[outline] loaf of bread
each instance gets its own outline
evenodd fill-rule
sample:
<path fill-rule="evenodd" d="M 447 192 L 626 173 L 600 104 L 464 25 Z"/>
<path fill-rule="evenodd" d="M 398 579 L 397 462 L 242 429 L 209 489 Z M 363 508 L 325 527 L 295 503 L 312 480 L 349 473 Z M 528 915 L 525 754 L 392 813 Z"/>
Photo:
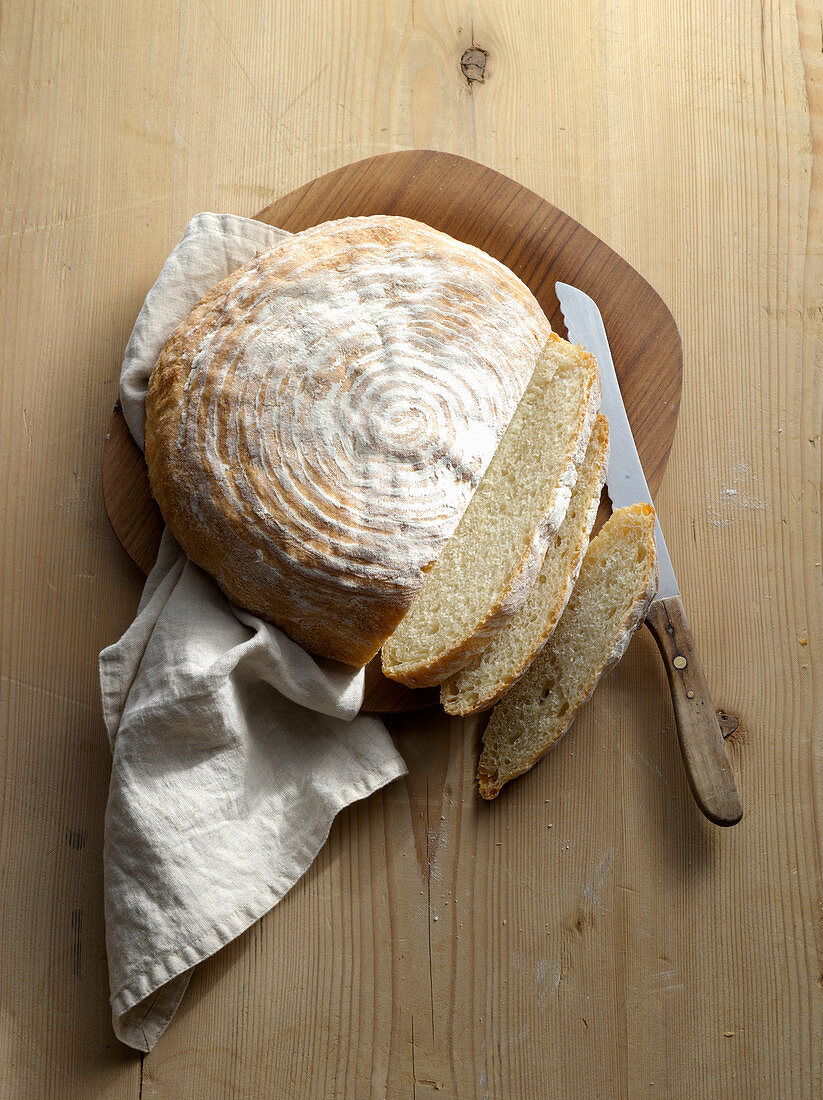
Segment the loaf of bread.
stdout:
<path fill-rule="evenodd" d="M 383 672 L 389 677 L 415 688 L 438 683 L 455 674 L 485 648 L 525 602 L 536 579 L 549 544 L 563 522 L 592 431 L 600 401 L 600 379 L 596 361 L 590 353 L 551 334 L 540 357 L 531 380 L 483 478 L 451 539 L 428 573 L 410 609 L 382 650 Z"/>
<path fill-rule="evenodd" d="M 657 564 L 654 531 L 655 514 L 650 504 L 639 504 L 616 511 L 589 545 L 575 587 L 556 630 L 524 675 L 494 708 L 483 738 L 483 747 L 478 768 L 479 791 L 485 799 L 495 798 L 504 784 L 531 768 L 566 732 L 581 706 L 589 699 L 600 679 L 621 659 L 635 630 L 642 622 L 657 588 Z"/>
<path fill-rule="evenodd" d="M 441 703 L 448 714 L 465 715 L 488 709 L 520 678 L 556 628 L 574 586 L 590 537 L 607 471 L 608 453 L 608 421 L 601 414 L 597 419 L 563 523 L 549 545 L 537 579 L 523 607 L 496 636 L 488 647 L 459 672 L 441 685 Z"/>
<path fill-rule="evenodd" d="M 367 663 L 397 626 L 466 508 L 526 387 L 551 328 L 531 292 L 508 268 L 477 249 L 407 218 L 375 216 L 325 223 L 291 236 L 226 278 L 200 301 L 167 342 L 152 374 L 147 401 L 146 454 L 152 490 L 166 523 L 191 558 L 215 578 L 232 601 L 276 624 L 309 651 L 357 666 Z"/>

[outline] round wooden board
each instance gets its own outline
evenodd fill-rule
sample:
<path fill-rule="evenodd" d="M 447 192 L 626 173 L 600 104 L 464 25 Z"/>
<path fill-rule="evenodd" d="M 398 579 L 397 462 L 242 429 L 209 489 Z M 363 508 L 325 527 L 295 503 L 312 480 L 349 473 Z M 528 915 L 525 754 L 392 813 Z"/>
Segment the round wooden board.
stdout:
<path fill-rule="evenodd" d="M 625 404 L 651 492 L 655 494 L 662 479 L 677 423 L 682 379 L 682 351 L 676 324 L 663 300 L 639 274 L 601 240 L 555 206 L 500 173 L 459 156 L 425 150 L 412 150 L 369 158 L 324 175 L 271 204 L 255 217 L 295 233 L 324 220 L 378 213 L 397 214 L 417 219 L 486 251 L 511 268 L 532 290 L 557 333 L 566 333 L 554 290 L 556 280 L 573 284 L 593 297 L 603 316 Z M 150 494 L 145 462 L 116 406 L 104 447 L 102 483 L 107 514 L 119 542 L 143 572 L 148 573 L 156 559 L 163 523 Z M 416 709 L 437 702 L 437 690 L 413 691 L 383 678 L 376 658 L 367 669 L 365 709 L 382 712 Z"/>

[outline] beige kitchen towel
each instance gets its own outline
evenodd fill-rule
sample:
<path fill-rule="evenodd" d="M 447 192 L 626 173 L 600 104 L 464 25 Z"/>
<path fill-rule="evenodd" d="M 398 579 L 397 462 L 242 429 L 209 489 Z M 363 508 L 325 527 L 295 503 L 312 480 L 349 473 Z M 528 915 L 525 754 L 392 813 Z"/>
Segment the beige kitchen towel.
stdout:
<path fill-rule="evenodd" d="M 166 530 L 155 567 L 147 581 L 134 622 L 119 641 L 100 653 L 100 674 L 103 710 L 113 756 L 104 845 L 104 899 L 113 1024 L 118 1039 L 144 1052 L 153 1047 L 176 1011 L 195 965 L 229 943 L 275 905 L 308 868 L 324 844 L 337 812 L 404 774 L 407 769 L 381 720 L 361 714 L 364 672 L 310 656 L 277 628 L 231 604 L 211 578 L 193 564 Z M 274 245 L 284 232 L 249 219 L 205 213 L 193 219 L 147 297 L 126 350 L 121 377 L 121 403 L 131 431 L 142 446 L 147 379 L 166 338 L 203 292 L 260 250 Z"/>

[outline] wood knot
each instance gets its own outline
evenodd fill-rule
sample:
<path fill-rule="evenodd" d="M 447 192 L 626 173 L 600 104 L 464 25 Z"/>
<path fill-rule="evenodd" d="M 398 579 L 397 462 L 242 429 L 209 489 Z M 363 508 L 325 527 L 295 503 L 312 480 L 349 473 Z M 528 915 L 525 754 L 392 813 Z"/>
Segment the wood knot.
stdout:
<path fill-rule="evenodd" d="M 485 83 L 485 68 L 488 54 L 485 50 L 473 46 L 462 53 L 460 63 L 461 71 L 468 84 L 471 85 L 476 82 Z"/>
<path fill-rule="evenodd" d="M 716 712 L 721 732 L 724 738 L 735 744 L 745 742 L 744 731 L 740 726 L 740 720 L 737 716 L 718 708 Z"/>
<path fill-rule="evenodd" d="M 585 933 L 587 928 L 593 924 L 589 916 L 580 909 L 573 923 L 574 931 L 582 937 Z"/>

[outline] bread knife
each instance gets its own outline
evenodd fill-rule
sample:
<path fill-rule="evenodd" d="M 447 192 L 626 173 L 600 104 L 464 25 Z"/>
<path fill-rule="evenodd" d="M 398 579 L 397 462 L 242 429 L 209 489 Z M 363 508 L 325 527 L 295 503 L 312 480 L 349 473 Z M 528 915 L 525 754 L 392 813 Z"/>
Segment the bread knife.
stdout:
<path fill-rule="evenodd" d="M 701 667 L 660 523 L 656 518 L 655 530 L 659 572 L 658 592 L 647 613 L 646 622 L 657 643 L 664 662 L 672 697 L 681 752 L 692 793 L 703 814 L 718 826 L 732 826 L 742 818 L 742 803 L 705 676 Z M 607 489 L 614 509 L 640 502 L 652 501 L 623 402 L 601 314 L 592 298 L 573 286 L 558 282 L 555 287 L 570 341 L 586 347 L 597 359 L 602 379 L 602 410 L 610 424 L 610 455 Z"/>

